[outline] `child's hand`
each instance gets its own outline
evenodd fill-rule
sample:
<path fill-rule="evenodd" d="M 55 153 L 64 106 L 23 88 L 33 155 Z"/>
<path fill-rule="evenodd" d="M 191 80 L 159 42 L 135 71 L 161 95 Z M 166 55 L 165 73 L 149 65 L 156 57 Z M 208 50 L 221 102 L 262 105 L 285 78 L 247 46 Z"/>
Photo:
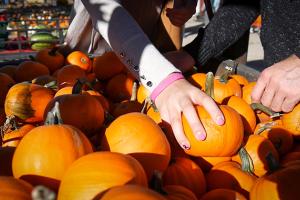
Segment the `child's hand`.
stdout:
<path fill-rule="evenodd" d="M 175 6 L 172 8 L 167 8 L 166 10 L 166 14 L 167 16 L 170 20 L 172 24 L 179 27 L 184 25 L 192 16 L 196 11 L 197 1 L 198 0 L 181 0 L 181 3 L 177 5 L 173 5 Z"/>
<path fill-rule="evenodd" d="M 200 121 L 196 111 L 194 105 L 202 105 L 209 113 L 216 124 L 221 125 L 224 123 L 224 117 L 222 113 L 212 98 L 208 96 L 203 92 L 199 89 L 193 86 L 184 79 L 175 81 L 171 84 L 164 90 L 160 94 L 156 99 L 155 103 L 160 113 L 162 119 L 167 122 L 171 125 L 176 139 L 182 148 L 186 149 L 190 149 L 190 144 L 185 135 L 183 129 L 182 124 L 182 120 L 181 115 L 183 113 L 189 123 L 192 130 L 195 136 L 199 140 L 205 140 L 206 136 L 206 132 Z"/>

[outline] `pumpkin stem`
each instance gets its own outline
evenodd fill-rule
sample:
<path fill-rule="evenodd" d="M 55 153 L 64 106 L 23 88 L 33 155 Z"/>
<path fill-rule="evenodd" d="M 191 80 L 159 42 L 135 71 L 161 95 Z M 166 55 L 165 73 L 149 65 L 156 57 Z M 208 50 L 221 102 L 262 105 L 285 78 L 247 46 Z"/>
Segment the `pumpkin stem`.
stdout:
<path fill-rule="evenodd" d="M 49 52 L 48 54 L 51 56 L 56 56 L 56 52 L 58 51 L 59 47 L 60 46 L 54 46 Z"/>
<path fill-rule="evenodd" d="M 31 195 L 33 200 L 54 200 L 56 199 L 56 195 L 55 192 L 54 192 L 48 188 L 44 186 L 40 185 L 39 185 L 35 187 L 34 188 L 32 191 Z"/>
<path fill-rule="evenodd" d="M 45 122 L 45 125 L 52 125 L 63 124 L 63 121 L 61 117 L 59 106 L 59 102 L 56 101 L 54 106 L 51 111 L 48 112 L 47 115 Z"/>
<path fill-rule="evenodd" d="M 233 71 L 228 69 L 225 71 L 224 72 L 221 76 L 220 75 L 219 81 L 224 84 L 226 84 L 228 82 L 229 76 L 233 74 Z"/>
<path fill-rule="evenodd" d="M 131 101 L 136 101 L 137 97 L 137 82 L 134 82 L 132 88 L 132 94 L 130 100 Z"/>
<path fill-rule="evenodd" d="M 275 122 L 268 122 L 259 128 L 258 129 L 255 133 L 257 135 L 259 135 L 266 130 L 270 130 L 275 124 Z"/>
<path fill-rule="evenodd" d="M 55 80 L 53 81 L 52 81 L 44 85 L 44 87 L 52 89 L 57 89 L 58 88 L 57 83 Z"/>
<path fill-rule="evenodd" d="M 275 159 L 274 155 L 270 152 L 269 152 L 266 157 L 267 164 L 269 168 L 269 169 L 271 172 L 277 170 L 279 167 L 279 162 Z"/>
<path fill-rule="evenodd" d="M 208 72 L 206 75 L 205 88 L 205 93 L 209 96 L 214 99 L 214 76 L 212 72 Z"/>
<path fill-rule="evenodd" d="M 0 127 L 0 132 L 1 138 L 3 138 L 5 133 L 10 132 L 14 130 L 17 130 L 18 128 L 17 124 L 15 119 L 16 119 L 14 115 L 10 115 L 12 116 L 7 116 L 6 119 L 5 123 Z"/>
<path fill-rule="evenodd" d="M 254 171 L 254 167 L 253 162 L 250 156 L 244 147 L 241 147 L 240 151 L 239 149 L 239 155 L 242 162 L 242 170 L 244 171 L 252 174 Z"/>
<path fill-rule="evenodd" d="M 150 188 L 163 195 L 167 195 L 167 192 L 163 190 L 162 177 L 162 172 L 155 170 L 153 174 L 149 184 Z"/>
<path fill-rule="evenodd" d="M 77 79 L 77 80 L 72 89 L 72 94 L 80 94 L 82 93 L 82 89 L 84 85 L 88 86 L 89 89 L 94 90 L 92 84 L 85 79 L 84 78 L 81 78 Z"/>
<path fill-rule="evenodd" d="M 281 115 L 282 114 L 273 111 L 267 107 L 263 105 L 260 103 L 253 103 L 250 105 L 253 110 L 259 110 L 265 113 L 271 117 L 271 118 L 280 117 Z"/>

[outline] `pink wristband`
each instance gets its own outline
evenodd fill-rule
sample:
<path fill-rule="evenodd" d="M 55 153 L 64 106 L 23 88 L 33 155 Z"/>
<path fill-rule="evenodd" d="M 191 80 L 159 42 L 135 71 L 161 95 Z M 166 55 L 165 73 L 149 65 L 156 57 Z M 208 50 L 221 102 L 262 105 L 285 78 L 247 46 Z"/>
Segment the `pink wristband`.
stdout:
<path fill-rule="evenodd" d="M 154 89 L 150 96 L 151 100 L 155 102 L 155 100 L 160 93 L 172 83 L 177 80 L 184 79 L 184 75 L 183 77 L 182 73 L 176 72 L 174 73 L 172 73 L 166 77 L 163 81 L 160 82 L 158 86 Z"/>

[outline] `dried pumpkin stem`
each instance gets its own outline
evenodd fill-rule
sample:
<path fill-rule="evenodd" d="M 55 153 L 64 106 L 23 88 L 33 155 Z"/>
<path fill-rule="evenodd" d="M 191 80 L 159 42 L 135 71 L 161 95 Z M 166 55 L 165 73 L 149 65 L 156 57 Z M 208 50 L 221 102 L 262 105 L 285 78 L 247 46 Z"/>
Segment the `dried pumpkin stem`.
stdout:
<path fill-rule="evenodd" d="M 61 117 L 59 106 L 59 102 L 56 101 L 54 106 L 51 111 L 48 112 L 47 115 L 45 122 L 46 125 L 52 125 L 59 124 L 63 124 L 63 121 Z"/>
<path fill-rule="evenodd" d="M 253 162 L 250 156 L 244 147 L 241 147 L 240 151 L 239 149 L 239 155 L 242 162 L 242 170 L 249 173 L 253 174 L 254 171 L 254 167 Z"/>
<path fill-rule="evenodd" d="M 214 99 L 214 76 L 212 72 L 208 72 L 206 75 L 205 88 L 205 93 L 209 96 Z"/>
<path fill-rule="evenodd" d="M 228 81 L 230 75 L 234 73 L 232 72 L 234 71 L 226 70 L 224 72 L 220 77 L 219 81 L 222 83 L 226 84 Z"/>
<path fill-rule="evenodd" d="M 131 101 L 136 101 L 137 99 L 137 82 L 134 82 L 132 88 L 132 94 L 130 100 Z"/>
<path fill-rule="evenodd" d="M 59 47 L 60 46 L 54 46 L 49 52 L 48 54 L 51 56 L 55 56 L 57 51 L 58 51 Z"/>
<path fill-rule="evenodd" d="M 54 200 L 56 199 L 56 195 L 55 192 L 44 186 L 40 185 L 39 185 L 35 187 L 34 188 L 32 191 L 31 195 L 33 200 Z"/>
<path fill-rule="evenodd" d="M 52 81 L 44 85 L 44 87 L 52 89 L 57 89 L 58 88 L 57 83 L 57 81 L 53 80 L 55 81 Z"/>
<path fill-rule="evenodd" d="M 271 118 L 280 117 L 281 114 L 273 111 L 267 107 L 263 105 L 260 103 L 253 103 L 250 105 L 253 110 L 259 110 L 265 113 L 271 117 Z"/>
<path fill-rule="evenodd" d="M 270 130 L 275 124 L 275 122 L 268 122 L 259 128 L 258 129 L 256 133 L 254 134 L 259 135 L 266 130 Z"/>

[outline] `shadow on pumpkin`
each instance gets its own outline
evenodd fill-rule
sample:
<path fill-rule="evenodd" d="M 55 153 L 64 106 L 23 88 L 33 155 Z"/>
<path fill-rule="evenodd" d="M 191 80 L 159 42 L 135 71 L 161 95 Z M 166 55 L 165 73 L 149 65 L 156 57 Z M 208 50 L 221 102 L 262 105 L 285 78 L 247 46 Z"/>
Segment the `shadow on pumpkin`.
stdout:
<path fill-rule="evenodd" d="M 60 184 L 60 181 L 56 179 L 51 178 L 37 175 L 24 175 L 19 178 L 21 179 L 25 181 L 26 181 L 34 186 L 41 185 L 43 185 L 56 192 L 57 192 Z"/>
<path fill-rule="evenodd" d="M 1 147 L 0 150 L 0 176 L 13 176 L 12 169 L 12 162 L 13 156 L 15 149 L 15 147 Z"/>

